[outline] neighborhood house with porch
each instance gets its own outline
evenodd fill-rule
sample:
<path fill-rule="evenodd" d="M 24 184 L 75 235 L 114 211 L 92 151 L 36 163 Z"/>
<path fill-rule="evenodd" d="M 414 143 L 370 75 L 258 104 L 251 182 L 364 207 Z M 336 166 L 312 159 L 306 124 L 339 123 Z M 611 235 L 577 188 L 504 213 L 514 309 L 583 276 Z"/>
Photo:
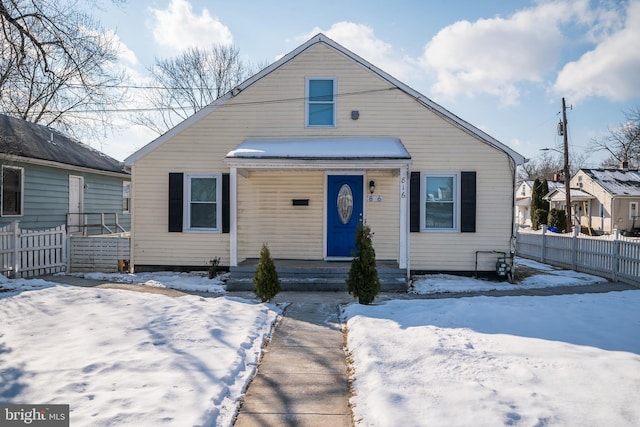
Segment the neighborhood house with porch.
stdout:
<path fill-rule="evenodd" d="M 320 33 L 126 159 L 132 173 L 132 267 L 139 271 L 148 269 L 201 267 L 214 257 L 220 257 L 220 264 L 233 268 L 257 257 L 266 242 L 274 259 L 325 263 L 350 260 L 353 254 L 355 229 L 360 220 L 371 226 L 377 259 L 404 272 L 495 272 L 496 258 L 512 252 L 514 227 L 514 193 L 516 166 L 526 161 L 521 155 Z"/>

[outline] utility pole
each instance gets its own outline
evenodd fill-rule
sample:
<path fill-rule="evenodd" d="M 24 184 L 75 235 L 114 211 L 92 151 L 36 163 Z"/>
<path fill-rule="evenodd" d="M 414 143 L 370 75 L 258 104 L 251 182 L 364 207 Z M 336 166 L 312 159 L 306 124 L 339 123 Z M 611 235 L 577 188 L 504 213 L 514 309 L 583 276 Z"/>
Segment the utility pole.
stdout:
<path fill-rule="evenodd" d="M 566 206 L 566 231 L 571 234 L 572 230 L 571 198 L 570 193 L 570 178 L 568 146 L 568 134 L 566 112 L 566 106 L 565 99 L 563 96 L 562 101 L 562 125 L 563 143 L 564 165 L 564 174 L 565 186 L 566 200 L 565 198 Z"/>

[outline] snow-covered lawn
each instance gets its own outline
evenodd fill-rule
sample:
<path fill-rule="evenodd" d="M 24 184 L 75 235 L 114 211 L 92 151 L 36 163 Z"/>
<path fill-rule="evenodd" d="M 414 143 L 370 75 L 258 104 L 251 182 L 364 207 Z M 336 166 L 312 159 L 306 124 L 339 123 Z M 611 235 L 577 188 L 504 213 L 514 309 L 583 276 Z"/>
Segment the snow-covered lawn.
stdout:
<path fill-rule="evenodd" d="M 354 361 L 355 415 L 361 426 L 431 425 L 631 426 L 640 425 L 640 332 L 640 290 L 603 294 L 548 297 L 485 297 L 427 300 L 393 300 L 371 306 L 350 305 L 344 308 L 349 330 L 348 345 Z M 221 281 L 207 279 L 201 274 L 147 273 L 132 275 L 94 273 L 87 278 L 165 288 L 206 291 L 216 298 L 186 296 L 178 298 L 126 290 L 71 287 L 38 280 L 8 280 L 0 276 L 0 287 L 12 291 L 0 293 L 0 403 L 70 403 L 72 426 L 229 426 L 247 383 L 255 371 L 261 348 L 280 310 L 278 306 L 228 296 Z M 599 282 L 599 278 L 519 260 L 540 272 L 515 285 L 448 276 L 426 276 L 416 282 L 416 291 L 422 293 L 575 285 Z"/>
<path fill-rule="evenodd" d="M 500 282 L 485 280 L 477 280 L 473 278 L 442 274 L 434 274 L 416 277 L 410 292 L 418 294 L 448 293 L 474 291 L 481 291 L 527 289 L 542 288 L 561 286 L 579 286 L 607 282 L 607 280 L 597 276 L 558 268 L 523 258 L 516 257 L 516 270 L 531 269 L 537 273 L 524 278 L 513 284 L 506 281 Z"/>
<path fill-rule="evenodd" d="M 472 297 L 457 299 L 413 300 L 394 300 L 371 306 L 351 305 L 344 310 L 348 321 L 348 347 L 354 363 L 354 413 L 359 426 L 486 426 L 511 425 L 536 426 L 640 426 L 640 310 L 640 290 L 599 294 L 534 297 Z"/>
<path fill-rule="evenodd" d="M 154 294 L 111 289 L 84 288 L 58 285 L 39 280 L 6 280 L 0 284 L 15 291 L 0 294 L 0 403 L 70 404 L 72 426 L 192 426 L 230 425 L 236 410 L 237 402 L 255 372 L 264 340 L 269 335 L 279 310 L 276 306 L 227 297 L 211 298 L 188 296 L 177 298 Z"/>

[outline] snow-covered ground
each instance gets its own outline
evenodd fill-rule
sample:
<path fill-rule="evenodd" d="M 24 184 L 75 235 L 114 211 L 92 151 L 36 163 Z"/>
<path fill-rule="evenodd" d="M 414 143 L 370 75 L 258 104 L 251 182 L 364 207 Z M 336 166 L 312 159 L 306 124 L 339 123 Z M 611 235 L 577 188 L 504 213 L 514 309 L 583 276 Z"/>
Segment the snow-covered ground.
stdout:
<path fill-rule="evenodd" d="M 636 402 L 640 387 L 640 290 L 603 294 L 548 297 L 482 297 L 429 300 L 393 300 L 371 306 L 351 305 L 344 308 L 349 330 L 348 343 L 354 361 L 355 415 L 362 426 L 431 425 L 576 425 L 640 426 L 640 411 Z M 230 425 L 238 402 L 256 368 L 261 348 L 281 308 L 230 296 L 219 279 L 209 280 L 201 274 L 145 273 L 136 275 L 84 275 L 88 278 L 149 286 L 210 292 L 213 298 L 186 296 L 178 298 L 124 290 L 71 287 L 39 280 L 0 280 L 0 301 L 0 403 L 70 403 L 73 426 L 154 426 Z M 537 264 L 528 264 L 541 272 L 516 285 L 442 276 L 426 276 L 415 283 L 427 282 L 425 293 L 592 283 L 601 279 Z"/>
<path fill-rule="evenodd" d="M 230 297 L 206 298 L 191 296 L 176 298 L 155 294 L 112 289 L 85 288 L 59 285 L 39 280 L 5 280 L 0 285 L 14 290 L 0 294 L 0 403 L 70 404 L 72 426 L 192 426 L 231 425 L 238 401 L 255 372 L 263 344 L 279 312 L 279 307 Z M 172 283 L 184 276 L 173 276 Z"/>
<path fill-rule="evenodd" d="M 545 426 L 640 426 L 640 310 L 640 290 L 610 293 L 536 297 L 472 297 L 456 299 L 394 300 L 371 306 L 349 305 L 344 314 L 348 321 L 348 347 L 353 360 L 354 414 L 358 426 L 496 426 L 500 425 Z"/>
<path fill-rule="evenodd" d="M 525 289 L 543 288 L 561 286 L 577 286 L 607 282 L 607 280 L 597 276 L 554 267 L 531 260 L 517 257 L 516 262 L 516 269 L 531 269 L 537 273 L 524 278 L 513 284 L 506 281 L 500 282 L 485 280 L 478 280 L 474 278 L 443 274 L 434 274 L 422 276 L 414 279 L 413 286 L 410 292 L 418 294 L 451 293 L 458 292 Z"/>

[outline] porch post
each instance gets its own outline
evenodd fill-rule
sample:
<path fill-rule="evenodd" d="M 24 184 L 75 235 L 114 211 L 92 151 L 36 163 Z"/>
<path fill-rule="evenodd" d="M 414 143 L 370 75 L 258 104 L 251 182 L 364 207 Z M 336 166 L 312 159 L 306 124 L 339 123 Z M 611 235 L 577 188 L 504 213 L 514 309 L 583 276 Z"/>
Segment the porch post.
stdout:
<path fill-rule="evenodd" d="M 230 214 L 230 267 L 235 267 L 238 265 L 237 252 L 237 168 L 232 166 L 230 170 L 229 190 Z"/>
<path fill-rule="evenodd" d="M 409 213 L 408 204 L 409 200 L 408 193 L 408 166 L 404 166 L 400 168 L 399 178 L 400 184 L 399 192 L 400 190 L 400 206 L 399 249 L 399 269 L 408 268 L 408 211 Z"/>

